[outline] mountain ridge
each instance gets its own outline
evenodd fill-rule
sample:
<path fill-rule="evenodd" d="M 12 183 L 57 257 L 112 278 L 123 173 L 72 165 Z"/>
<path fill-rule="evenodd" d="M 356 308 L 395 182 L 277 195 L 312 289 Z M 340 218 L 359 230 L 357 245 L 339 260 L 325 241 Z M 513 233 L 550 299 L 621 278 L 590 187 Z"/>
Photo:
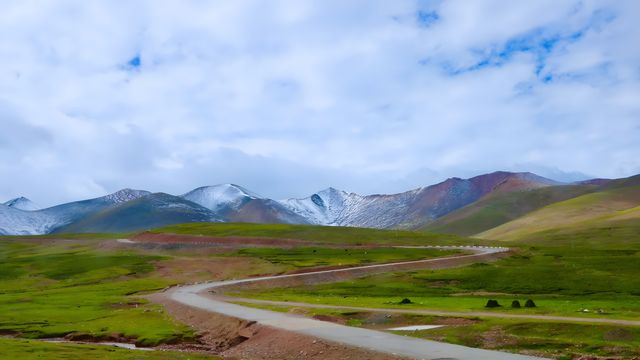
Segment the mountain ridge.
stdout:
<path fill-rule="evenodd" d="M 37 210 L 39 209 L 38 205 L 33 202 L 29 199 L 25 197 L 19 197 L 12 199 L 2 204 L 16 209 L 28 211 L 32 211 Z"/>
<path fill-rule="evenodd" d="M 455 213 L 454 222 L 467 215 L 459 210 L 475 204 L 483 205 L 484 198 L 510 194 L 528 193 L 546 188 L 558 189 L 562 186 L 582 186 L 595 189 L 601 187 L 624 186 L 638 182 L 634 178 L 622 179 L 595 179 L 579 182 L 572 185 L 545 178 L 529 172 L 515 172 L 497 171 L 464 179 L 456 177 L 449 178 L 439 183 L 394 194 L 381 194 L 363 195 L 329 187 L 303 198 L 276 200 L 266 198 L 239 185 L 229 183 L 199 187 L 181 195 L 173 195 L 130 189 L 123 189 L 101 197 L 68 203 L 31 211 L 22 210 L 2 204 L 0 208 L 0 233 L 26 235 L 45 234 L 50 232 L 129 231 L 182 222 L 214 221 L 304 224 L 382 228 L 424 229 L 432 230 L 428 225 Z M 515 214 L 536 210 L 537 206 L 524 204 Z M 540 202 L 543 205 L 556 199 L 563 200 L 571 195 L 561 194 Z M 512 220 L 512 216 L 504 216 L 505 221 Z M 442 220 L 441 225 L 447 225 L 448 221 Z"/>

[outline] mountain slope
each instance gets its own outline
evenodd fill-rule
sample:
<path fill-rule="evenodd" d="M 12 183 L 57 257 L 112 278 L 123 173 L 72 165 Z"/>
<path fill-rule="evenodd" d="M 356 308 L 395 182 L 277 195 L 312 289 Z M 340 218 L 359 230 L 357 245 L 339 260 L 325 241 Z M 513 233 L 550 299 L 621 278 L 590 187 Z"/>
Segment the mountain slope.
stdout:
<path fill-rule="evenodd" d="M 32 235 L 46 234 L 54 231 L 59 228 L 105 209 L 111 206 L 129 201 L 149 194 L 149 192 L 138 190 L 125 189 L 102 197 L 86 200 L 68 203 L 36 211 L 23 211 L 3 205 L 5 207 L 0 214 L 0 233 L 7 234 Z M 10 209 L 14 211 L 6 210 Z"/>
<path fill-rule="evenodd" d="M 623 181 L 612 186 L 607 185 L 604 190 L 581 196 L 549 205 L 512 221 L 478 234 L 480 238 L 499 240 L 516 240 L 531 236 L 537 233 L 565 228 L 585 226 L 594 226 L 617 220 L 634 219 L 638 212 L 637 208 L 640 204 L 640 186 L 630 181 Z"/>
<path fill-rule="evenodd" d="M 596 191 L 597 186 L 581 185 L 563 185 L 521 190 L 508 192 L 500 191 L 494 191 L 476 202 L 454 211 L 418 229 L 424 231 L 453 234 L 467 236 L 480 233 L 508 222 L 545 206 Z"/>
<path fill-rule="evenodd" d="M 324 225 L 354 226 L 378 228 L 400 227 L 405 228 L 417 228 L 466 205 L 473 203 L 487 194 L 496 191 L 506 192 L 557 185 L 557 182 L 529 173 L 496 172 L 468 179 L 452 178 L 438 184 L 397 194 L 363 196 L 330 188 L 303 199 L 290 199 L 279 202 L 284 206 L 315 224 Z"/>
<path fill-rule="evenodd" d="M 52 232 L 58 228 L 74 222 L 103 210 L 111 206 L 123 203 L 149 195 L 151 193 L 147 191 L 128 189 L 124 189 L 102 197 L 59 205 L 38 211 L 38 212 L 56 219 L 56 225 L 48 230 Z"/>
<path fill-rule="evenodd" d="M 45 234 L 52 228 L 56 226 L 57 220 L 49 215 L 38 212 L 25 211 L 2 204 L 0 204 L 0 235 L 28 235 Z"/>
<path fill-rule="evenodd" d="M 252 199 L 244 204 L 238 209 L 232 212 L 225 213 L 225 219 L 230 222 L 266 223 L 293 224 L 310 224 L 307 218 L 301 216 L 293 212 L 278 202 L 270 199 Z"/>
<path fill-rule="evenodd" d="M 183 198 L 161 193 L 155 193 L 109 207 L 68 225 L 59 228 L 54 231 L 58 233 L 110 232 L 124 232 L 142 230 L 173 224 L 196 222 L 216 222 L 221 221 L 220 217 L 210 210 Z"/>
<path fill-rule="evenodd" d="M 23 197 L 19 197 L 8 201 L 3 204 L 4 205 L 17 209 L 27 211 L 34 211 L 40 209 L 37 205 L 27 198 Z"/>
<path fill-rule="evenodd" d="M 264 223 L 307 224 L 310 222 L 304 217 L 300 216 L 281 204 L 273 200 L 264 198 L 259 195 L 240 186 L 233 184 L 223 184 L 219 185 L 202 187 L 196 189 L 181 196 L 183 198 L 191 201 L 211 210 L 225 221 L 238 222 Z"/>

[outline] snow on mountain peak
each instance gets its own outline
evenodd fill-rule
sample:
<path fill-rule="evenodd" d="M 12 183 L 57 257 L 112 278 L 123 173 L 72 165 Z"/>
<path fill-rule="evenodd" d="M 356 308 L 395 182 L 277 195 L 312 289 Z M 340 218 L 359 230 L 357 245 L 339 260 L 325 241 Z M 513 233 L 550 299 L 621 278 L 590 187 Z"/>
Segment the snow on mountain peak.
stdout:
<path fill-rule="evenodd" d="M 27 211 L 3 204 L 0 204 L 0 235 L 30 235 L 45 234 L 55 225 L 56 219 L 39 211 Z"/>
<path fill-rule="evenodd" d="M 2 204 L 16 209 L 27 211 L 34 211 L 40 209 L 37 205 L 27 198 L 23 197 L 17 197 Z"/>
<path fill-rule="evenodd" d="M 126 188 L 105 196 L 104 198 L 116 204 L 118 203 L 122 203 L 140 198 L 141 197 L 151 194 L 150 192 L 142 190 L 138 190 Z"/>
<path fill-rule="evenodd" d="M 330 187 L 314 194 L 309 197 L 300 199 L 291 199 L 281 200 L 280 203 L 287 208 L 297 214 L 307 219 L 314 224 L 329 225 L 341 225 L 344 218 L 348 216 L 361 201 L 363 197 L 357 194 L 347 192 Z"/>
<path fill-rule="evenodd" d="M 193 190 L 185 194 L 181 195 L 182 198 L 191 201 L 211 210 L 218 211 L 228 207 L 236 209 L 240 207 L 244 203 L 253 199 L 259 199 L 263 197 L 240 186 L 233 184 L 220 184 L 218 185 L 201 187 Z"/>

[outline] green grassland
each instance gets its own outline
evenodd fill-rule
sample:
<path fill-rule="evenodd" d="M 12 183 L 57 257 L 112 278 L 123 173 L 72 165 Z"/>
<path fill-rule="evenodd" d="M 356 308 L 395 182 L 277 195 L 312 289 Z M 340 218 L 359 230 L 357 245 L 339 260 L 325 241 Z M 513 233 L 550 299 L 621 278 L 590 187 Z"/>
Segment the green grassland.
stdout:
<path fill-rule="evenodd" d="M 309 247 L 301 247 L 299 248 L 245 248 L 227 255 L 234 256 L 252 257 L 262 259 L 274 264 L 280 264 L 297 268 L 331 266 L 353 266 L 377 263 L 387 263 L 425 259 L 446 256 L 458 253 L 458 251 L 429 249 L 386 248 L 331 248 Z"/>
<path fill-rule="evenodd" d="M 146 276 L 154 269 L 153 263 L 163 259 L 157 256 L 147 256 L 129 253 L 106 253 L 95 250 L 90 246 L 77 243 L 49 245 L 43 245 L 32 242 L 21 242 L 2 240 L 0 244 L 0 332 L 17 335 L 28 338 L 45 338 L 65 336 L 71 334 L 79 336 L 86 334 L 96 339 L 120 337 L 130 339 L 141 345 L 153 345 L 193 339 L 193 334 L 190 329 L 169 319 L 158 306 L 150 304 L 143 298 L 129 296 L 159 290 L 168 285 L 170 280 Z"/>
<path fill-rule="evenodd" d="M 596 191 L 594 186 L 580 185 L 568 185 L 566 186 L 556 186 L 509 192 L 500 192 L 492 193 L 480 200 L 444 216 L 418 229 L 418 230 L 439 233 L 457 234 L 463 236 L 471 236 L 501 225 L 545 206 Z"/>
<path fill-rule="evenodd" d="M 153 230 L 153 232 L 193 235 L 218 236 L 222 237 L 237 236 L 292 239 L 305 240 L 330 244 L 359 245 L 373 244 L 392 245 L 461 245 L 484 244 L 494 244 L 499 242 L 474 240 L 454 235 L 423 233 L 410 231 L 369 229 L 363 228 L 314 226 L 302 225 L 278 224 L 210 223 L 192 223 L 168 226 Z"/>
<path fill-rule="evenodd" d="M 242 236 L 299 239 L 315 243 L 301 248 L 255 248 L 207 253 L 194 248 L 106 246 L 124 234 L 62 235 L 39 237 L 31 240 L 18 237 L 0 237 L 0 333 L 33 339 L 87 334 L 95 339 L 125 338 L 142 346 L 195 340 L 191 329 L 172 320 L 161 309 L 140 296 L 161 289 L 185 277 L 158 274 L 157 268 L 175 261 L 198 261 L 202 264 L 232 258 L 250 260 L 249 267 L 234 270 L 233 277 L 282 272 L 308 267 L 362 264 L 410 260 L 448 255 L 452 252 L 394 248 L 353 248 L 345 245 L 387 245 L 506 244 L 502 242 L 415 232 L 315 226 L 198 223 L 164 227 L 156 232 L 219 236 Z M 507 244 L 517 250 L 516 255 L 496 262 L 446 270 L 431 270 L 377 275 L 353 281 L 285 289 L 273 289 L 241 294 L 257 298 L 364 307 L 387 307 L 411 309 L 438 309 L 464 312 L 485 311 L 484 305 L 489 297 L 506 306 L 491 311 L 496 313 L 547 314 L 604 318 L 640 319 L 640 224 L 637 220 L 638 208 L 628 206 L 623 210 L 598 214 L 596 222 L 575 222 L 572 226 L 533 231 Z M 604 355 L 638 353 L 638 329 L 610 326 L 482 318 L 470 326 L 452 326 L 412 335 L 474 346 L 491 334 L 499 333 L 512 340 L 497 347 L 506 350 L 540 349 L 566 354 L 559 348 L 573 344 L 576 352 Z M 2 346 L 27 359 L 40 351 L 51 352 L 51 358 L 82 358 L 86 351 L 108 360 L 115 353 L 123 352 L 122 359 L 130 355 L 126 350 L 69 346 L 31 341 L 28 346 L 15 345 L 24 340 L 0 339 Z M 515 299 L 522 301 L 533 298 L 539 307 L 532 309 L 512 309 L 507 306 Z M 181 358 L 161 355 L 135 352 L 131 358 Z M 363 319 L 349 318 L 349 324 L 360 325 L 367 323 Z M 407 296 L 414 303 L 403 306 L 398 303 Z M 589 313 L 576 312 L 582 309 L 591 309 Z M 619 349 L 613 351 L 606 342 Z M 603 314 L 593 313 L 600 308 Z"/>
<path fill-rule="evenodd" d="M 483 311 L 487 299 L 497 299 L 505 308 L 492 311 L 500 312 L 574 316 L 589 316 L 603 318 L 617 318 L 640 319 L 640 278 L 637 266 L 640 255 L 623 252 L 581 253 L 570 255 L 551 252 L 508 258 L 493 264 L 479 264 L 457 269 L 376 275 L 367 278 L 332 284 L 313 285 L 301 288 L 273 289 L 241 294 L 241 296 L 272 300 L 383 308 L 435 309 L 466 312 Z M 513 310 L 508 307 L 512 300 L 518 300 L 522 303 L 529 298 L 534 299 L 538 307 L 533 309 L 523 309 Z M 414 302 L 409 305 L 399 305 L 399 301 L 407 296 Z M 583 309 L 590 309 L 590 313 L 578 313 Z M 594 314 L 601 309 L 606 315 Z"/>
<path fill-rule="evenodd" d="M 447 326 L 436 329 L 396 333 L 427 339 L 443 341 L 473 347 L 482 347 L 514 352 L 533 352 L 561 359 L 569 359 L 578 358 L 584 354 L 599 356 L 619 358 L 631 358 L 637 355 L 640 348 L 640 328 L 611 325 L 576 324 L 568 323 L 498 319 L 490 319 L 477 319 L 476 323 L 465 326 Z"/>
<path fill-rule="evenodd" d="M 518 254 L 492 263 L 483 263 L 455 269 L 418 271 L 407 273 L 383 274 L 347 282 L 308 286 L 300 288 L 272 289 L 242 294 L 261 299 L 278 300 L 353 306 L 423 308 L 462 311 L 481 311 L 488 298 L 496 298 L 504 305 L 509 305 L 512 299 L 524 300 L 531 297 L 538 304 L 538 308 L 513 310 L 508 307 L 492 311 L 505 311 L 509 312 L 636 319 L 640 317 L 640 224 L 633 219 L 603 228 L 598 226 L 581 228 L 577 232 L 569 233 L 562 231 L 539 233 L 525 244 L 519 241 Z M 410 305 L 397 305 L 403 297 L 408 297 L 415 303 Z M 591 313 L 578 313 L 583 309 L 589 309 Z M 600 309 L 607 314 L 593 314 Z"/>
<path fill-rule="evenodd" d="M 409 314 L 394 314 L 374 312 L 310 308 L 302 308 L 293 306 L 259 305 L 243 302 L 237 302 L 245 306 L 267 309 L 273 311 L 294 313 L 312 317 L 322 316 L 333 321 L 340 321 L 348 325 L 383 330 L 399 326 L 436 324 L 445 326 L 436 329 L 409 331 L 391 331 L 396 334 L 452 343 L 471 347 L 486 348 L 512 352 L 523 352 L 560 359 L 573 359 L 585 354 L 599 356 L 618 358 L 635 358 L 640 348 L 640 328 L 627 326 L 572 323 L 523 319 L 507 319 L 470 317 L 464 318 Z"/>
<path fill-rule="evenodd" d="M 172 320 L 161 307 L 146 300 L 143 295 L 159 291 L 180 279 L 193 281 L 191 276 L 182 276 L 180 265 L 173 272 L 161 277 L 157 270 L 158 266 L 170 264 L 175 261 L 185 262 L 212 263 L 231 258 L 246 259 L 238 269 L 225 269 L 221 276 L 242 277 L 260 273 L 277 273 L 312 266 L 353 265 L 417 259 L 448 255 L 455 252 L 429 249 L 417 250 L 394 248 L 329 248 L 311 247 L 287 249 L 255 248 L 208 253 L 189 248 L 163 248 L 121 245 L 115 241 L 120 235 L 97 234 L 77 236 L 65 235 L 23 238 L 17 237 L 0 237 L 0 333 L 28 339 L 63 338 L 134 342 L 142 346 L 152 346 L 165 343 L 190 342 L 196 340 L 193 330 Z M 15 354 L 25 350 L 24 358 L 38 355 L 40 350 L 53 352 L 50 358 L 65 357 L 69 352 L 79 359 L 86 351 L 106 359 L 121 356 L 127 359 L 126 350 L 67 346 L 67 345 L 4 339 L 8 353 Z M 148 354 L 148 352 L 137 352 L 130 358 L 182 358 Z"/>
<path fill-rule="evenodd" d="M 508 233 L 506 245 L 518 250 L 516 255 L 496 262 L 454 269 L 421 271 L 378 275 L 341 283 L 312 285 L 297 288 L 277 289 L 236 293 L 241 296 L 270 300 L 373 308 L 430 309 L 471 313 L 490 311 L 494 313 L 553 315 L 607 319 L 640 319 L 640 211 L 637 187 L 614 187 L 608 190 L 578 197 L 542 208 L 543 216 L 537 216 L 522 225 L 523 230 L 513 237 Z M 640 331 L 638 327 L 531 320 L 479 318 L 469 315 L 477 323 L 463 326 L 449 326 L 432 330 L 415 332 L 410 335 L 471 346 L 478 346 L 518 352 L 534 351 L 557 358 L 576 358 L 578 354 L 632 358 L 640 353 Z M 513 309 L 509 307 L 512 300 L 524 301 L 530 298 L 536 302 L 537 308 Z M 483 307 L 488 299 L 497 299 L 503 307 L 490 310 Z M 362 320 L 346 317 L 347 325 L 363 326 Z M 313 309 L 306 312 L 335 313 L 339 311 Z M 413 304 L 400 305 L 402 298 L 410 298 Z M 497 345 L 486 339 L 502 339 Z"/>
<path fill-rule="evenodd" d="M 196 360 L 205 359 L 214 360 L 219 358 L 214 356 L 170 351 L 151 351 L 129 350 L 106 346 L 94 345 L 86 345 L 55 343 L 50 343 L 34 340 L 10 339 L 4 339 L 0 338 L 0 359 L 13 360 L 17 359 L 24 360 L 40 359 L 55 360 L 82 359 L 111 360 Z"/>

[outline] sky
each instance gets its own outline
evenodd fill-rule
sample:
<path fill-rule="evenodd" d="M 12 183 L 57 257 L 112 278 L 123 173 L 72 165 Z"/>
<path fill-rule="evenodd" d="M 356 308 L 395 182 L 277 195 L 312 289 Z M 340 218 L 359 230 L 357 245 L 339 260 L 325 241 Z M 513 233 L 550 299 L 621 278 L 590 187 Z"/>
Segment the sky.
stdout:
<path fill-rule="evenodd" d="M 640 172 L 640 2 L 633 0 L 598 1 L 550 0 L 522 1 L 482 0 L 406 1 L 366 0 L 172 1 L 166 0 L 128 1 L 7 0 L 0 14 L 0 201 L 24 195 L 42 206 L 103 195 L 126 187 L 179 194 L 204 185 L 235 183 L 272 198 L 303 197 L 330 186 L 363 194 L 398 192 L 456 177 L 468 177 L 497 170 L 528 171 L 565 181 L 596 177 L 626 177 Z"/>

